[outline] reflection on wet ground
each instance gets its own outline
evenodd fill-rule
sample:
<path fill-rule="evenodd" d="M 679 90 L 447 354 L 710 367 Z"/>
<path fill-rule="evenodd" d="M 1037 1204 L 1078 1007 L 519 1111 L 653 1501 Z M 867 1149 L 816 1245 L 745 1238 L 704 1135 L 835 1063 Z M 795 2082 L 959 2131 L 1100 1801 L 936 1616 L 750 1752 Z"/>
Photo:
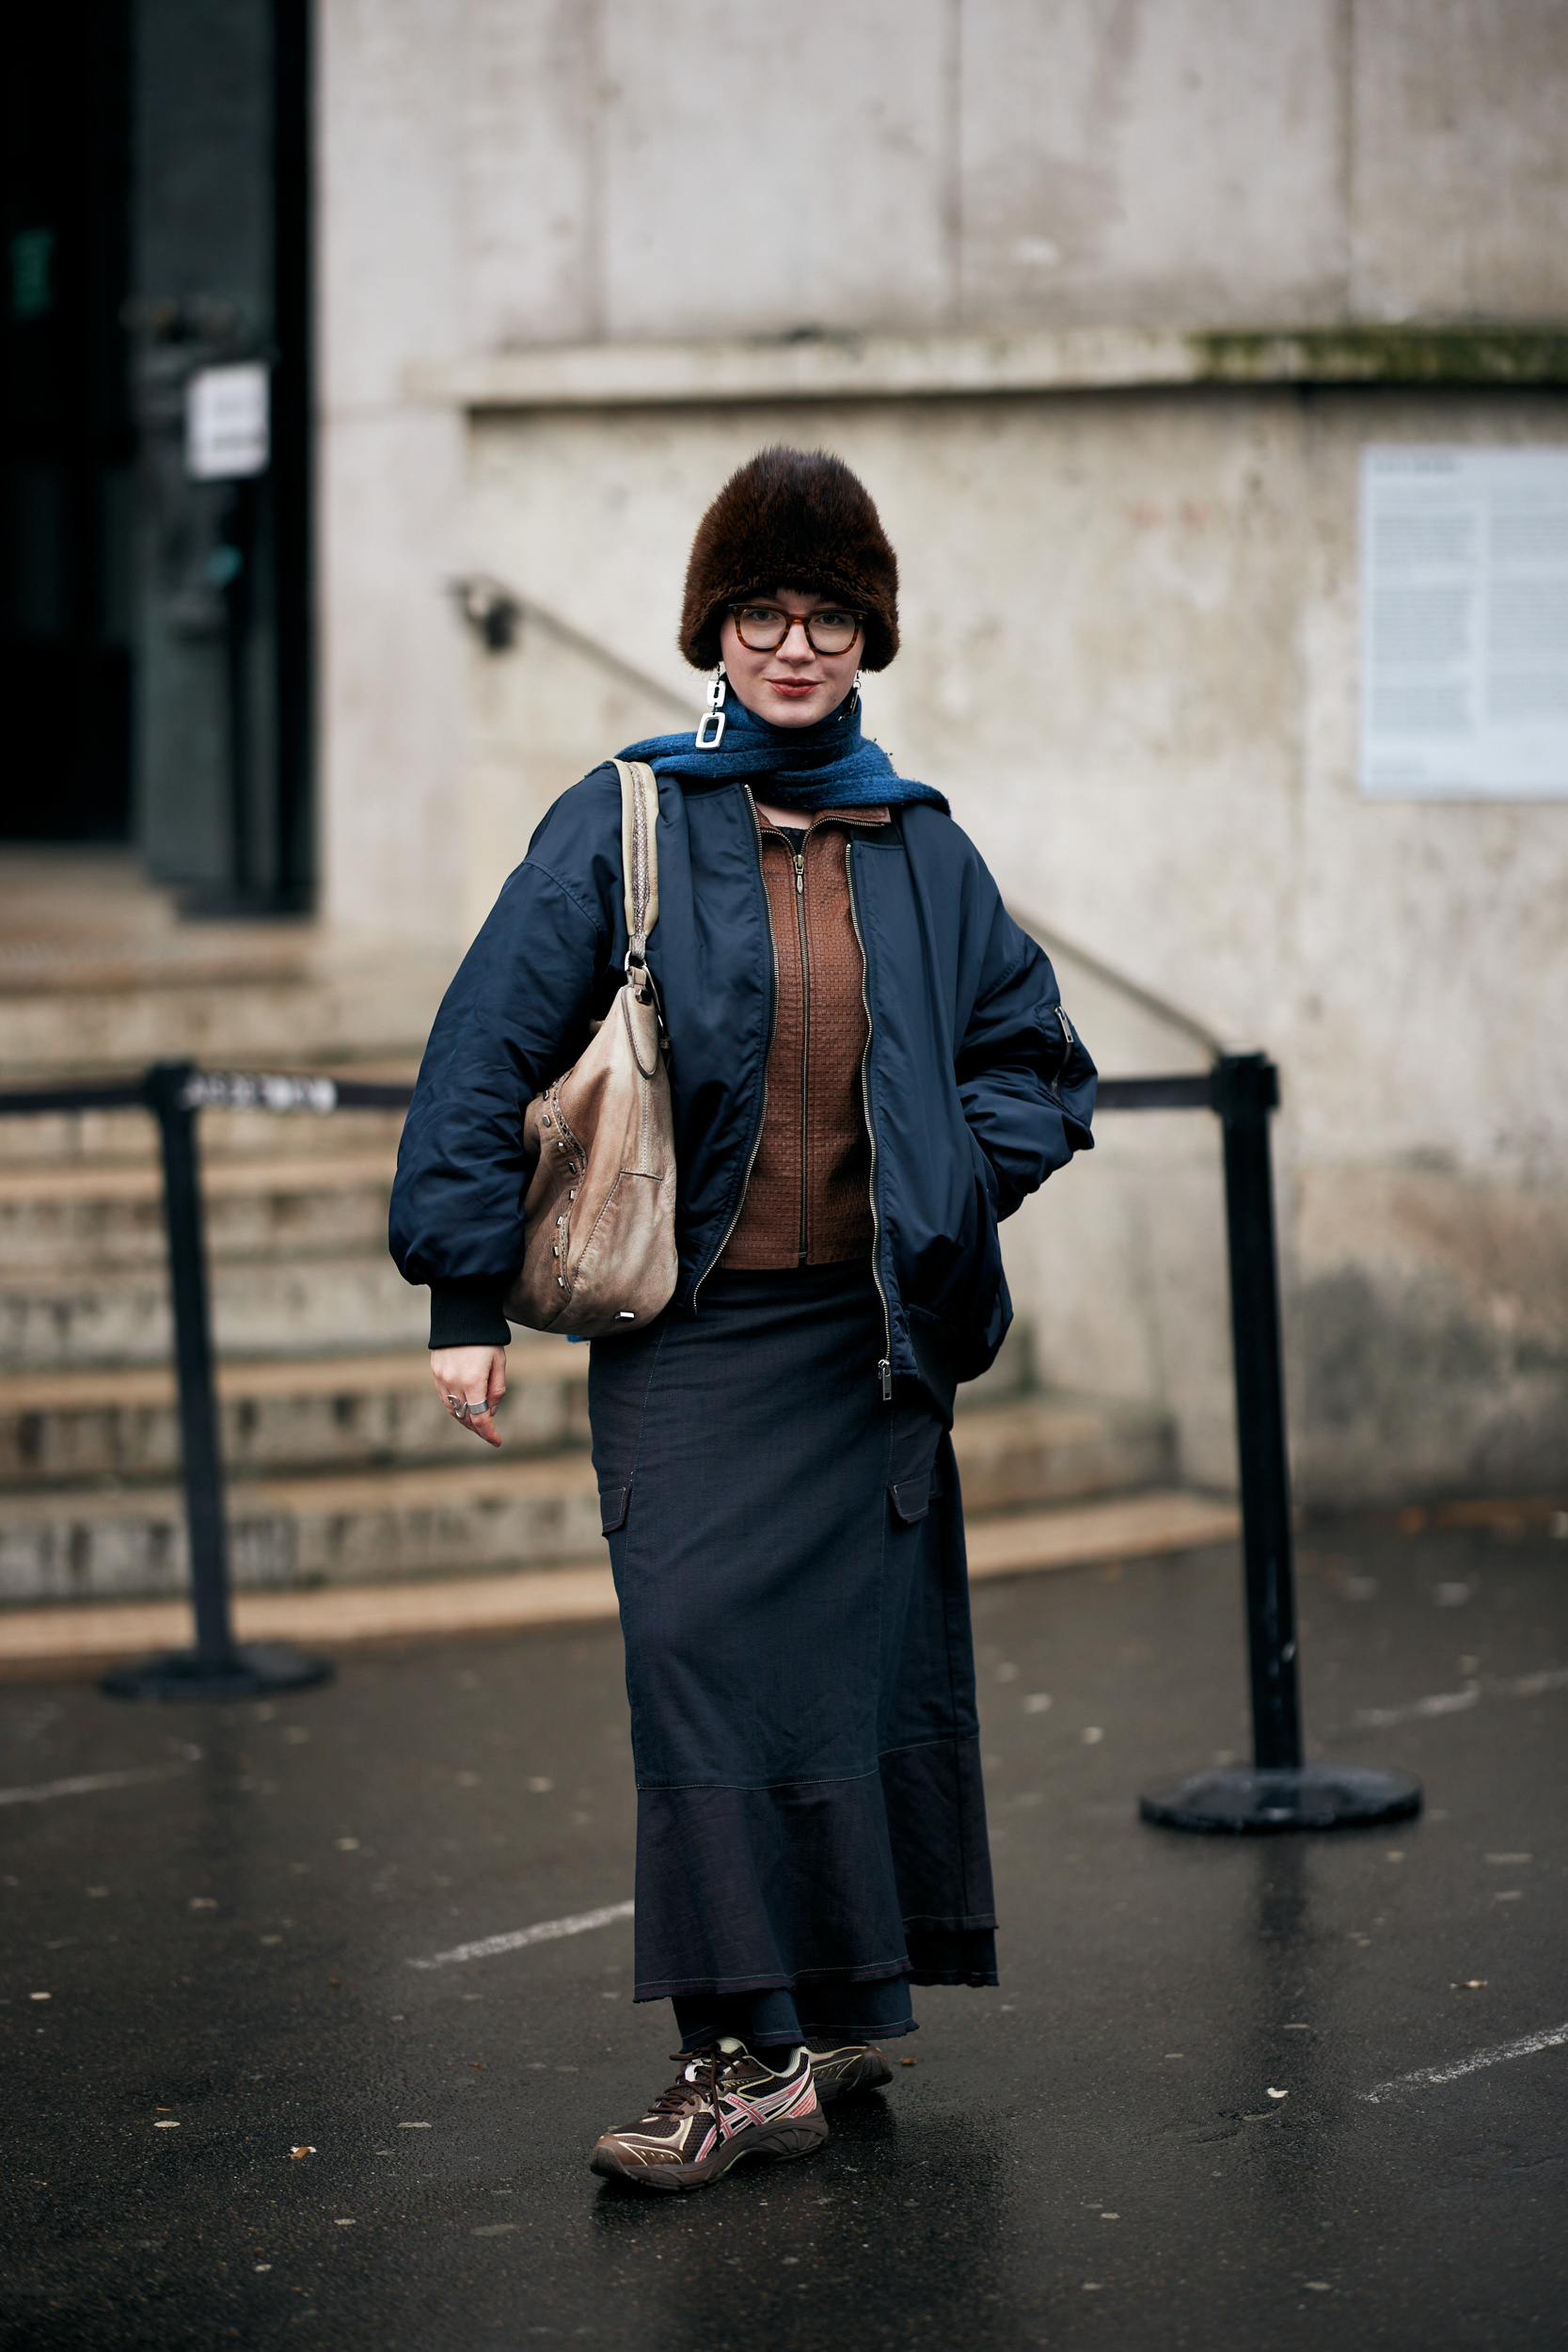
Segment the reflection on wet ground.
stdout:
<path fill-rule="evenodd" d="M 76 1685 L 0 1688 L 0 1856 L 8 2124 L 0 2347 L 534 2344 L 555 2338 L 697 2352 L 749 2335 L 781 2346 L 1128 2345 L 1543 2346 L 1568 2335 L 1568 2026 L 1562 1782 L 1568 1756 L 1568 1547 L 1547 1520 L 1517 1529 L 1320 1527 L 1305 1540 L 1301 1584 L 1307 1721 L 1318 1753 L 1418 1772 L 1429 1809 L 1394 1832 L 1259 1842 L 1184 1838 L 1135 1820 L 1140 1787 L 1246 1748 L 1237 1563 L 1227 1551 L 982 1587 L 974 1604 L 1006 1976 L 1000 1994 L 928 1989 L 887 2093 L 833 2108 L 830 2148 L 813 2162 L 740 2171 L 701 2197 L 644 2201 L 595 2183 L 584 2167 L 591 2140 L 667 2079 L 668 2014 L 630 2003 L 631 1786 L 619 1645 L 613 1631 L 548 1632 L 348 1661 L 336 1686 L 271 1706 L 134 1709 Z M 1465 2058 L 1518 2052 L 1436 2081 Z"/>

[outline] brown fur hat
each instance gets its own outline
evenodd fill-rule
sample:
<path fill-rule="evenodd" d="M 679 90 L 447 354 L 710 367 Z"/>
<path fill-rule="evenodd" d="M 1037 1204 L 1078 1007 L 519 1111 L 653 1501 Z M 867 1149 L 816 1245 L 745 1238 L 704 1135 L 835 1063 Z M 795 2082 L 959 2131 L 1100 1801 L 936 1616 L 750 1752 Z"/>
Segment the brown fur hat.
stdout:
<path fill-rule="evenodd" d="M 721 660 L 720 633 L 725 606 L 749 596 L 770 594 L 781 586 L 842 598 L 864 616 L 863 669 L 878 672 L 891 662 L 898 647 L 896 559 L 866 488 L 842 460 L 825 452 L 808 453 L 782 445 L 764 450 L 732 475 L 704 516 L 694 538 L 687 576 L 678 644 L 689 663 L 710 670 Z"/>

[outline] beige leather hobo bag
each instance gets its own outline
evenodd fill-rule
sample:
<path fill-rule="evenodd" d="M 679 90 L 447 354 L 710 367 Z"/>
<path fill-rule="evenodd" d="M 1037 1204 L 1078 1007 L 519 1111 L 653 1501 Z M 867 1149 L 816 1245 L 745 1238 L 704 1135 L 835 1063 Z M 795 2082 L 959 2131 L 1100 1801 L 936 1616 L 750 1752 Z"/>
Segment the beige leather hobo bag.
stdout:
<path fill-rule="evenodd" d="M 657 780 L 645 764 L 615 762 L 622 785 L 622 837 L 627 948 L 625 982 L 580 1059 L 529 1104 L 524 1121 L 525 1164 L 532 1168 L 524 1201 L 526 1256 L 502 1306 L 510 1321 L 544 1330 L 597 1338 L 634 1331 L 666 1306 L 676 1283 L 675 1168 L 666 1041 L 657 990 L 646 964 L 646 940 L 657 917 Z"/>

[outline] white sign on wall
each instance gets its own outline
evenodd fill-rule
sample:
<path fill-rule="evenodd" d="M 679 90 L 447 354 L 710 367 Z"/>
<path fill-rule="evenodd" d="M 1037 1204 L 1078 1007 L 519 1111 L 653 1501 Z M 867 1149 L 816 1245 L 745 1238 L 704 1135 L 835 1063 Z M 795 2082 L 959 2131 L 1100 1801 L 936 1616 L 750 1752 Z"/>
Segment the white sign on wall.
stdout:
<path fill-rule="evenodd" d="M 267 366 L 260 362 L 241 362 L 198 370 L 188 380 L 185 398 L 186 471 L 195 480 L 234 479 L 258 475 L 266 469 L 269 460 L 269 386 Z"/>
<path fill-rule="evenodd" d="M 1368 797 L 1568 798 L 1568 449 L 1403 447 L 1364 449 L 1361 491 L 1361 627 L 1360 786 Z"/>

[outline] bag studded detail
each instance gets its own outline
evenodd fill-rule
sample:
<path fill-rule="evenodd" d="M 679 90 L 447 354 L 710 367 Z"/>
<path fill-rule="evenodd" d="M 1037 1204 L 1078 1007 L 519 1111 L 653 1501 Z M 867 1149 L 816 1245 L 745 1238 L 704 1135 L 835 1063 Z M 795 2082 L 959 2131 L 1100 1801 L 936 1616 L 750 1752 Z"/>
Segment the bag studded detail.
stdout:
<path fill-rule="evenodd" d="M 646 941 L 657 918 L 657 781 L 645 764 L 616 761 L 622 790 L 622 845 L 627 947 L 625 982 L 579 1060 L 530 1103 L 523 1120 L 526 1164 L 533 1169 L 524 1200 L 525 1260 L 502 1304 L 509 1320 L 538 1329 L 594 1338 L 630 1333 L 650 1322 L 671 1299 L 678 1275 L 675 1226 L 676 1175 L 665 1031 L 657 989 L 646 961 Z"/>

